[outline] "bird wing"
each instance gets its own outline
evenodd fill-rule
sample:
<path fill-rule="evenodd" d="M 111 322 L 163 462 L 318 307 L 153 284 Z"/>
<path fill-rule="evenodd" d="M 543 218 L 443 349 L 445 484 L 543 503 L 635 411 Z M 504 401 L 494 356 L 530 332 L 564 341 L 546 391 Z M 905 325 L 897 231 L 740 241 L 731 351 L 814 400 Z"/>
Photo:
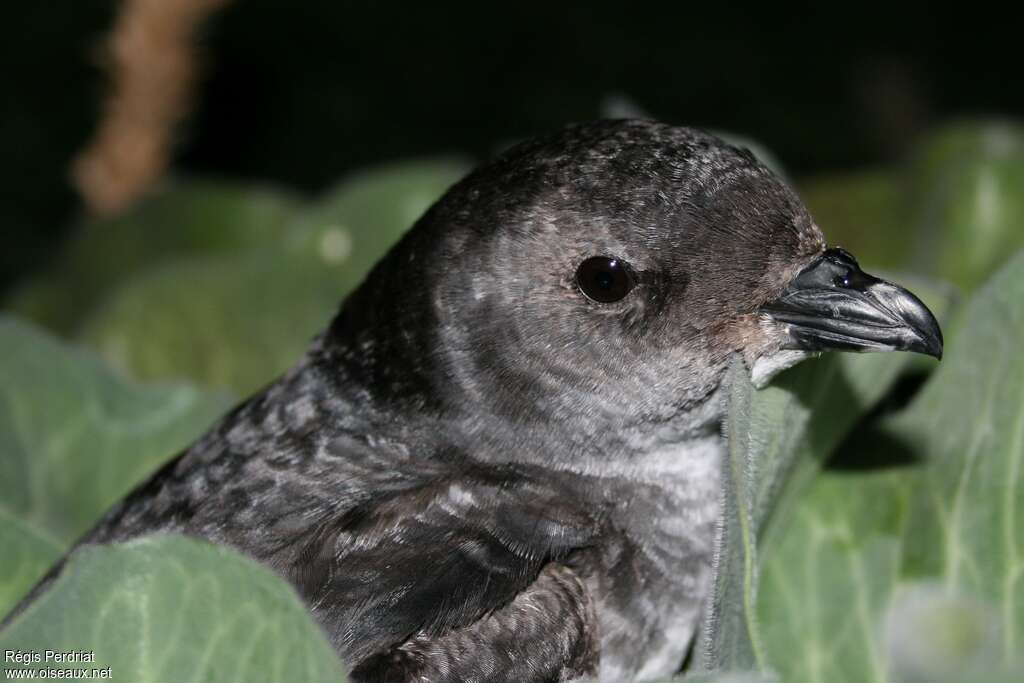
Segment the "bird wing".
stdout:
<path fill-rule="evenodd" d="M 404 492 L 392 492 L 323 523 L 297 541 L 283 562 L 281 556 L 271 561 L 289 577 L 317 615 L 345 661 L 369 672 L 390 662 L 405 672 L 412 661 L 426 668 L 425 651 L 441 659 L 454 657 L 468 642 L 492 652 L 491 664 L 498 667 L 514 640 L 520 644 L 511 652 L 543 652 L 548 666 L 585 668 L 594 649 L 587 644 L 595 631 L 589 597 L 579 578 L 564 563 L 592 543 L 597 528 L 586 512 L 577 510 L 555 486 L 510 473 L 482 478 L 459 473 Z"/>
<path fill-rule="evenodd" d="M 592 597 L 585 584 L 574 570 L 560 563 L 548 563 L 532 583 L 516 594 L 510 602 L 469 625 L 438 636 L 417 635 L 395 648 L 372 655 L 361 662 L 351 673 L 352 681 L 423 681 L 460 683 L 471 680 L 486 680 L 495 683 L 526 683 L 545 681 L 573 680 L 598 674 L 599 652 L 597 621 Z"/>

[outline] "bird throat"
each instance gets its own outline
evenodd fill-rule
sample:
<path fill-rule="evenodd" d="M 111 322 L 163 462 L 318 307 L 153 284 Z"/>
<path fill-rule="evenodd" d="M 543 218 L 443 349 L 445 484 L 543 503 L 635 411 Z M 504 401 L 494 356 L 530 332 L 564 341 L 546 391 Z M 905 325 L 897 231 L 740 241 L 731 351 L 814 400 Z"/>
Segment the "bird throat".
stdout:
<path fill-rule="evenodd" d="M 680 425 L 667 425 L 637 440 L 637 449 L 603 476 L 604 494 L 622 501 L 615 514 L 615 525 L 621 535 L 620 545 L 611 544 L 613 551 L 629 556 L 629 562 L 609 558 L 606 583 L 598 589 L 598 615 L 602 634 L 600 681 L 644 680 L 678 673 L 692 643 L 705 602 L 711 592 L 713 561 L 721 503 L 721 466 L 725 445 L 720 433 L 721 401 L 717 392 L 688 417 L 688 428 L 681 431 Z"/>

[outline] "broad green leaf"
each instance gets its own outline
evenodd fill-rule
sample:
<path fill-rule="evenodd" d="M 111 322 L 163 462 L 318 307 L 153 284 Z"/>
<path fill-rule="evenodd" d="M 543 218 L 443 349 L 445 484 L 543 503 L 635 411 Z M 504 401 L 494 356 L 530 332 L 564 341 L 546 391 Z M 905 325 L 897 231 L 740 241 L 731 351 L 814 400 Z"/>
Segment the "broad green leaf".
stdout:
<path fill-rule="evenodd" d="M 921 144 L 908 174 L 912 226 L 915 232 L 913 261 L 907 265 L 918 272 L 943 278 L 969 291 L 980 284 L 1024 244 L 1024 133 L 1024 127 L 1007 122 L 967 122 L 948 126 L 933 133 Z"/>
<path fill-rule="evenodd" d="M 111 679 L 147 683 L 180 683 L 184 681 L 249 682 L 303 681 L 333 683 L 346 680 L 339 660 L 317 624 L 289 585 L 269 570 L 224 547 L 176 536 L 151 536 L 120 545 L 86 547 L 77 552 L 51 587 L 0 633 L 0 650 L 42 651 L 84 651 L 94 654 L 95 662 L 71 665 L 49 664 L 50 668 L 79 667 L 110 668 Z M 7 669 L 21 666 L 4 663 Z"/>
<path fill-rule="evenodd" d="M 297 219 L 295 227 L 301 241 L 315 252 L 318 258 L 331 265 L 344 266 L 351 281 L 358 283 L 376 263 L 445 191 L 468 172 L 470 166 L 464 161 L 455 158 L 399 162 L 370 169 L 346 178 Z"/>
<path fill-rule="evenodd" d="M 881 269 L 897 270 L 905 268 L 913 242 L 913 227 L 907 214 L 903 180 L 897 173 L 887 170 L 869 170 L 810 178 L 798 184 L 800 194 L 815 220 L 827 237 L 830 244 L 844 247 L 857 257 L 866 270 Z"/>
<path fill-rule="evenodd" d="M 4 510 L 0 509 L 0 548 L 4 549 L 0 557 L 0 619 L 6 614 L 60 556 L 63 550 L 63 545 L 50 537 L 32 528 L 22 521 Z"/>
<path fill-rule="evenodd" d="M 1024 669 L 999 666 L 999 622 L 996 610 L 982 601 L 950 590 L 936 582 L 923 581 L 902 585 L 894 596 L 885 616 L 883 630 L 892 678 L 899 681 L 939 681 L 946 683 L 965 681 L 1006 682 L 1022 680 Z"/>
<path fill-rule="evenodd" d="M 1024 244 L 1024 140 L 1024 127 L 1008 121 L 966 121 L 934 130 L 918 145 L 909 164 L 894 170 L 870 170 L 811 178 L 799 184 L 800 192 L 813 215 L 832 243 L 846 247 L 868 267 L 911 271 L 950 282 L 969 292 Z"/>
<path fill-rule="evenodd" d="M 770 666 L 786 682 L 878 683 L 889 680 L 882 636 L 882 619 L 898 577 L 900 558 L 899 535 L 906 505 L 907 486 L 889 470 L 867 474 L 823 473 L 803 493 L 783 526 L 763 545 L 762 586 L 758 608 L 759 621 Z"/>
<path fill-rule="evenodd" d="M 767 388 L 754 392 L 746 368 L 734 361 L 729 374 L 729 406 L 725 429 L 729 446 L 727 459 L 723 466 L 723 521 L 717 546 L 714 593 L 706 611 L 697 650 L 698 671 L 767 669 L 769 665 L 757 625 L 758 549 L 759 538 L 771 543 L 774 527 L 785 525 L 790 516 L 784 512 L 851 427 L 886 394 L 901 373 L 913 364 L 908 354 L 827 354 L 784 372 Z M 909 278 L 896 278 L 918 292 L 940 318 L 948 307 L 949 290 Z"/>
<path fill-rule="evenodd" d="M 910 361 L 904 355 L 892 355 L 830 356 L 806 362 L 784 373 L 770 386 L 754 393 L 745 368 L 734 366 L 730 374 L 731 395 L 726 430 L 729 441 L 728 459 L 723 468 L 723 520 L 715 570 L 715 592 L 705 619 L 698 651 L 700 670 L 768 668 L 757 625 L 758 539 L 771 540 L 775 526 L 786 526 L 791 516 L 778 511 L 809 482 L 845 433 L 883 396 Z"/>
<path fill-rule="evenodd" d="M 753 459 L 757 484 L 755 517 L 761 537 L 771 533 L 770 523 L 794 496 L 783 496 L 783 489 L 789 487 L 798 490 L 809 481 L 858 421 L 884 398 L 902 374 L 918 371 L 928 373 L 938 365 L 933 359 L 904 353 L 827 353 L 820 357 L 808 360 L 783 373 L 769 386 L 756 394 L 751 440 L 758 445 L 758 453 Z M 890 278 L 913 291 L 941 321 L 947 319 L 955 298 L 955 292 L 947 286 L 914 276 L 897 275 Z"/>
<path fill-rule="evenodd" d="M 203 393 L 189 386 L 141 386 L 125 383 L 91 354 L 74 349 L 31 326 L 0 315 L 0 376 L 5 377 L 0 389 L 0 507 L 67 544 L 86 530 L 105 510 L 162 463 L 188 444 L 227 407 L 226 397 Z"/>
<path fill-rule="evenodd" d="M 806 361 L 781 375 L 768 387 L 757 393 L 750 439 L 758 446 L 753 462 L 756 483 L 755 502 L 757 530 L 766 534 L 785 487 L 800 487 L 814 476 L 842 439 L 863 415 L 887 394 L 899 376 L 913 365 L 914 359 L 904 354 L 847 355 L 834 353 Z"/>
<path fill-rule="evenodd" d="M 728 416 L 724 428 L 727 445 L 726 457 L 722 465 L 722 517 L 716 542 L 713 594 L 704 616 L 697 643 L 697 672 L 724 670 L 764 669 L 758 630 L 752 620 L 755 616 L 757 580 L 757 555 L 755 510 L 757 484 L 753 459 L 757 446 L 751 442 L 753 390 L 747 368 L 739 357 L 735 357 L 730 365 L 726 380 L 728 388 Z"/>
<path fill-rule="evenodd" d="M 179 262 L 145 273 L 119 290 L 88 320 L 79 337 L 124 374 L 143 380 L 182 379 L 217 388 L 228 388 L 243 396 L 257 390 L 298 361 L 314 336 L 328 325 L 344 293 L 355 286 L 346 269 L 285 253 L 259 252 L 244 257 L 208 258 Z"/>
<path fill-rule="evenodd" d="M 908 451 L 918 462 L 885 470 L 823 473 L 795 502 L 791 523 L 780 526 L 763 547 L 764 569 L 759 614 L 768 659 L 785 681 L 809 681 L 1012 680 L 1016 654 L 1024 648 L 1024 504 L 1024 480 L 1021 475 L 1024 444 L 1024 361 L 1017 342 L 1024 334 L 1024 253 L 1020 253 L 974 297 L 948 333 L 946 358 L 908 409 L 885 425 L 883 439 L 861 443 L 896 461 L 906 461 Z M 927 654 L 926 643 L 946 640 L 964 649 L 954 660 L 965 668 L 934 675 L 921 662 L 939 657 Z M 916 581 L 931 581 L 942 587 L 942 592 L 907 612 L 901 601 Z M 994 639 L 980 626 L 989 612 L 995 618 Z M 799 642 L 807 656 L 793 657 L 792 643 Z M 957 623 L 967 631 L 950 630 Z"/>
<path fill-rule="evenodd" d="M 179 258 L 196 255 L 234 253 L 256 246 L 286 243 L 285 226 L 298 211 L 299 203 L 295 197 L 274 189 L 244 186 L 223 181 L 203 180 L 180 180 L 165 185 L 124 214 L 115 218 L 87 221 L 78 226 L 49 269 L 15 292 L 8 304 L 16 312 L 63 334 L 70 334 L 101 299 L 119 283 L 147 269 Z"/>
<path fill-rule="evenodd" d="M 317 205 L 290 221 L 285 232 L 287 239 L 238 252 L 175 260 L 130 278 L 114 289 L 83 323 L 79 337 L 126 374 L 141 379 L 187 379 L 207 387 L 229 387 L 243 396 L 266 384 L 298 360 L 314 335 L 324 329 L 347 294 L 442 192 L 465 172 L 465 166 L 453 160 L 397 163 L 349 178 Z"/>
<path fill-rule="evenodd" d="M 894 421 L 891 431 L 905 442 L 915 444 L 927 460 L 916 486 L 905 536 L 904 573 L 910 576 L 937 576 L 949 587 L 999 605 L 1004 659 L 1024 648 L 1024 355 L 1021 341 L 1024 337 L 1024 252 L 1020 253 L 982 288 L 959 320 L 948 358 L 906 413 Z"/>
<path fill-rule="evenodd" d="M 695 674 L 686 676 L 682 678 L 664 679 L 655 683 L 778 683 L 778 679 L 773 675 L 751 672 L 720 672 L 716 673 Z"/>

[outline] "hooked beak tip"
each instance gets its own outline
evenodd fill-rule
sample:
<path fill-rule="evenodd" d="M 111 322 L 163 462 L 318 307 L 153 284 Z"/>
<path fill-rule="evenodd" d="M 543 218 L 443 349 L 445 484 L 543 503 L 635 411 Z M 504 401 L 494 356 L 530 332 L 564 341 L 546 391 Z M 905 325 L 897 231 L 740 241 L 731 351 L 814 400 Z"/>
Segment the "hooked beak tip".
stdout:
<path fill-rule="evenodd" d="M 812 351 L 835 350 L 862 351 L 910 351 L 932 356 L 941 360 L 943 353 L 943 338 L 940 326 L 931 311 L 912 293 L 904 288 L 863 272 L 853 257 L 842 249 L 829 249 L 797 275 L 778 299 L 762 307 L 762 312 L 784 327 L 789 339 L 784 348 Z"/>

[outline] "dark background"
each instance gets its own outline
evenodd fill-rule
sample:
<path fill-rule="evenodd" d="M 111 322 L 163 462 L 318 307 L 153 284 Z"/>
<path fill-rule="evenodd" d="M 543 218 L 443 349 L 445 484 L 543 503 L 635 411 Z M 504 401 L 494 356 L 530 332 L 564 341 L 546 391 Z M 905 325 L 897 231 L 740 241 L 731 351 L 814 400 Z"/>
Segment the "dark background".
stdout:
<path fill-rule="evenodd" d="M 927 124 L 962 115 L 1019 115 L 1024 109 L 1018 24 L 994 9 L 975 4 L 946 9 L 906 3 L 851 9 L 849 3 L 754 4 L 748 7 L 678 3 L 672 5 L 523 3 L 360 3 L 331 0 L 237 0 L 207 26 L 202 36 L 206 73 L 196 110 L 181 131 L 175 172 L 270 180 L 312 193 L 350 169 L 396 158 L 452 152 L 483 156 L 502 143 L 572 121 L 598 117 L 609 97 L 624 96 L 660 120 L 741 132 L 766 144 L 796 176 L 898 160 Z M 7 91 L 0 109 L 0 143 L 4 151 L 0 215 L 5 240 L 0 263 L 0 287 L 44 264 L 80 209 L 68 182 L 67 163 L 93 132 L 105 83 L 95 55 L 117 7 L 110 1 L 20 2 L 8 9 L 0 47 Z"/>

